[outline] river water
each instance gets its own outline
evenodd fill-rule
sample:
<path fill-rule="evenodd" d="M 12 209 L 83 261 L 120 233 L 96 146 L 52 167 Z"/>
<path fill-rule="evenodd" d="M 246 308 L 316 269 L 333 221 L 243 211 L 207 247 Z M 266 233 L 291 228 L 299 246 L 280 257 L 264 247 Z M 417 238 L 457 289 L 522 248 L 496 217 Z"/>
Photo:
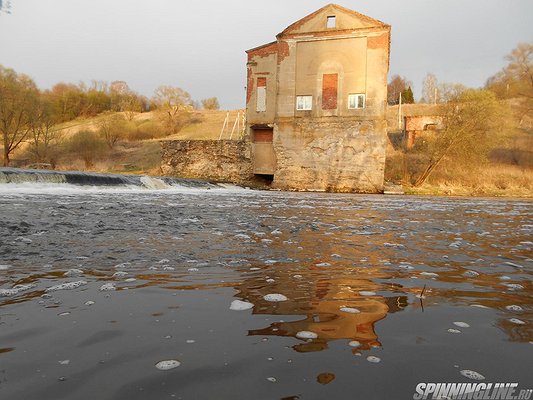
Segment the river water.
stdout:
<path fill-rule="evenodd" d="M 237 188 L 172 188 L 165 190 L 89 187 L 60 184 L 0 184 L 0 399 L 411 399 L 419 382 L 474 382 L 460 372 L 470 369 L 486 377 L 484 382 L 518 382 L 523 388 L 532 388 L 533 330 L 533 202 L 524 200 L 396 197 L 251 191 Z"/>

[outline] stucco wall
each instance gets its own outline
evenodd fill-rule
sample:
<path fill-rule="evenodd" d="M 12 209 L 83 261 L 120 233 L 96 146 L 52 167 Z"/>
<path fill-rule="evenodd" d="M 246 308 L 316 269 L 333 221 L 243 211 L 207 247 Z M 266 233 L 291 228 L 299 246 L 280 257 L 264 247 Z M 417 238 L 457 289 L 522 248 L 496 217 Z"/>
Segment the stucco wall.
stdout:
<path fill-rule="evenodd" d="M 247 183 L 253 179 L 251 156 L 251 145 L 248 141 L 214 140 L 205 141 L 195 140 L 161 141 L 162 151 L 162 160 L 161 167 L 163 175 L 189 178 L 204 179 L 214 181 L 236 183 Z"/>

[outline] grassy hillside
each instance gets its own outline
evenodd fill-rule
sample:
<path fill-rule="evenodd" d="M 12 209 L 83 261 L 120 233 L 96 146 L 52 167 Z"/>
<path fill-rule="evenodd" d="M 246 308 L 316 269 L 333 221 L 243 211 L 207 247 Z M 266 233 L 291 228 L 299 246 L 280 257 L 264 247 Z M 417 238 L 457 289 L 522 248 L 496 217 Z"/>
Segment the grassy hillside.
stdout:
<path fill-rule="evenodd" d="M 403 150 L 397 143 L 388 142 L 387 153 L 386 180 L 404 184 L 407 193 L 426 194 L 470 195 L 488 195 L 533 197 L 533 121 L 526 115 L 516 114 L 512 121 L 511 125 L 501 133 L 486 163 L 474 171 L 454 166 L 453 162 L 443 164 L 428 181 L 424 186 L 415 189 L 406 184 L 404 177 L 407 159 Z M 174 135 L 166 136 L 154 113 L 140 113 L 125 123 L 121 137 L 112 149 L 105 148 L 95 159 L 91 170 L 105 172 L 122 172 L 151 174 L 156 175 L 160 174 L 160 140 L 218 140 L 228 111 L 212 111 L 202 110 L 193 112 L 188 125 Z M 100 128 L 103 116 L 87 119 L 74 120 L 57 126 L 62 132 L 61 143 L 55 146 L 58 153 L 56 169 L 67 170 L 83 170 L 87 169 L 83 159 L 68 150 L 68 139 L 82 131 L 97 132 Z M 402 111 L 403 115 L 435 115 L 437 110 L 436 106 L 421 104 L 403 105 Z M 26 146 L 17 150 L 14 159 L 14 166 L 27 167 L 35 162 Z M 398 106 L 388 107 L 387 120 L 390 134 L 398 131 Z M 228 139 L 238 114 L 239 110 L 231 110 L 229 114 L 229 123 L 222 137 Z M 510 102 L 512 112 L 516 113 L 517 105 Z M 237 139 L 237 131 L 232 138 Z"/>

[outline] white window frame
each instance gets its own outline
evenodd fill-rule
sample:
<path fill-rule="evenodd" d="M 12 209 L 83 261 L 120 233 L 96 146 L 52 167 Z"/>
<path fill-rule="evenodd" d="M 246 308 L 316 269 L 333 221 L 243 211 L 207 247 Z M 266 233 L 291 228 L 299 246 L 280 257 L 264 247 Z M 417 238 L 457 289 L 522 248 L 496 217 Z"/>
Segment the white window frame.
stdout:
<path fill-rule="evenodd" d="M 312 110 L 313 102 L 313 96 L 307 95 L 301 95 L 296 97 L 296 110 L 299 111 L 308 111 Z"/>
<path fill-rule="evenodd" d="M 349 94 L 348 99 L 348 108 L 351 109 L 362 109 L 366 108 L 366 98 L 365 94 L 361 93 L 357 93 L 359 94 Z M 360 99 L 362 99 L 362 106 L 360 106 Z"/>

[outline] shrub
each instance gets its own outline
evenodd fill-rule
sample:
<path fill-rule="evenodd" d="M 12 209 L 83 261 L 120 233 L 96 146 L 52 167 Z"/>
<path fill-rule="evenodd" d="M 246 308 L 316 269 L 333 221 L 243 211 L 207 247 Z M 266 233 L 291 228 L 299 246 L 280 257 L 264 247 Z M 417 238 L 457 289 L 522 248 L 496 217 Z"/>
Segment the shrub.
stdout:
<path fill-rule="evenodd" d="M 68 150 L 72 153 L 83 159 L 86 168 L 90 168 L 94 166 L 94 160 L 99 156 L 105 154 L 106 150 L 106 143 L 97 133 L 89 131 L 79 131 L 71 137 L 68 143 Z"/>

